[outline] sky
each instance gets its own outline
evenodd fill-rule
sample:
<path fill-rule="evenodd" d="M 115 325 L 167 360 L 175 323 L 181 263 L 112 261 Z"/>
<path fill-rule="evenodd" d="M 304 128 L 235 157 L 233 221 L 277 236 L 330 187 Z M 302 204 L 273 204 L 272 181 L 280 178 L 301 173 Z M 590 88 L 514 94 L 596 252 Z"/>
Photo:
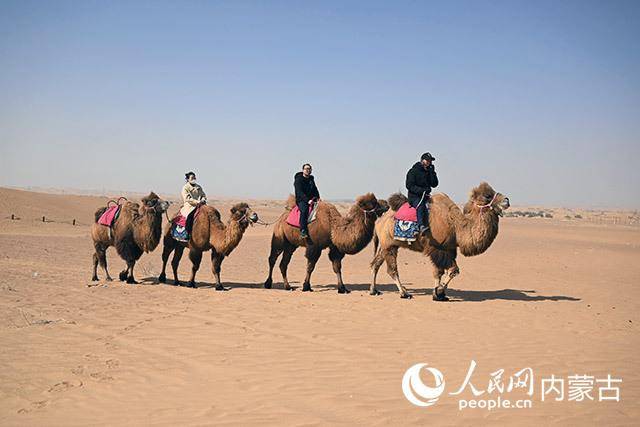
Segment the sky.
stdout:
<path fill-rule="evenodd" d="M 184 183 L 184 173 L 193 169 L 208 195 L 243 198 L 284 198 L 292 191 L 293 176 L 305 162 L 311 163 L 323 199 L 350 199 L 369 191 L 381 198 L 404 188 L 405 173 L 427 150 L 435 156 L 441 191 L 461 203 L 473 187 L 485 180 L 517 205 L 640 208 L 640 1 L 319 1 L 58 1 L 0 0 L 0 186 L 150 191 L 177 194 Z"/>

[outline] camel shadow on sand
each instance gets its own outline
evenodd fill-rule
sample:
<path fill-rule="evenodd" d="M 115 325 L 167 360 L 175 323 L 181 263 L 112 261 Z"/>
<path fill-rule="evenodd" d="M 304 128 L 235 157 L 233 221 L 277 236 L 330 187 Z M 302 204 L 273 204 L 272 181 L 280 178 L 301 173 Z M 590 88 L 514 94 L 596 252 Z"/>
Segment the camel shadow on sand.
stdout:
<path fill-rule="evenodd" d="M 535 290 L 504 289 L 498 290 L 464 290 L 449 288 L 447 294 L 451 302 L 477 302 L 493 300 L 528 301 L 579 301 L 582 299 L 576 297 L 560 295 L 538 295 Z M 412 283 L 403 283 L 411 295 L 416 296 L 432 296 L 433 288 L 411 288 Z M 398 293 L 395 284 L 377 284 L 377 289 L 384 293 Z M 347 288 L 353 291 L 369 291 L 370 284 L 346 284 Z M 323 288 L 329 290 L 337 290 L 337 285 L 316 285 L 316 288 Z"/>
<path fill-rule="evenodd" d="M 450 302 L 478 302 L 494 300 L 521 301 L 535 302 L 540 301 L 581 301 L 580 298 L 562 295 L 540 295 L 534 290 L 505 289 L 495 290 L 465 290 L 449 288 L 446 295 L 451 298 Z M 236 288 L 253 289 L 264 289 L 263 283 L 250 283 L 224 282 L 225 290 L 232 290 Z M 414 296 L 431 296 L 434 288 L 411 288 L 412 283 L 405 283 L 410 294 Z M 365 283 L 359 284 L 345 284 L 350 291 L 357 291 L 368 292 L 371 284 Z M 337 285 L 320 285 L 312 285 L 314 290 L 318 292 L 337 292 Z M 395 294 L 397 290 L 395 284 L 378 284 L 377 289 L 384 293 Z M 149 285 L 159 285 L 157 277 L 146 277 L 140 280 L 140 284 Z M 196 283 L 196 289 L 215 289 L 215 284 L 201 281 Z M 278 283 L 274 282 L 272 289 L 267 290 L 285 291 L 282 282 Z M 297 282 L 290 282 L 293 291 L 299 290 L 300 286 Z M 173 280 L 168 279 L 166 285 L 173 285 Z"/>

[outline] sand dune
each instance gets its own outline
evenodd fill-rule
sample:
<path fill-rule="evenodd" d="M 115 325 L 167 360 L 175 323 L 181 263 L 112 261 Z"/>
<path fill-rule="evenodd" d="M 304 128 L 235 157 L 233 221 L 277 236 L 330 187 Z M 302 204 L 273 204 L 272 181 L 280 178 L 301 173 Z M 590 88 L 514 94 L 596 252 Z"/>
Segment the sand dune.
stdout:
<path fill-rule="evenodd" d="M 273 290 L 260 288 L 267 272 L 270 227 L 251 227 L 234 253 L 223 264 L 222 278 L 231 291 L 215 292 L 208 259 L 202 262 L 196 290 L 157 284 L 161 248 L 141 258 L 135 275 L 145 283 L 135 286 L 114 282 L 90 283 L 92 246 L 88 233 L 94 210 L 107 202 L 103 197 L 56 195 L 0 189 L 0 425 L 168 424 L 408 425 L 441 424 L 584 424 L 635 425 L 640 415 L 639 337 L 640 231 L 638 227 L 536 218 L 503 218 L 498 239 L 484 256 L 460 259 L 461 276 L 453 281 L 449 304 L 431 301 L 431 267 L 418 253 L 400 252 L 400 275 L 415 298 L 401 301 L 389 277 L 380 273 L 382 296 L 368 296 L 370 248 L 344 260 L 344 279 L 353 292 L 345 296 L 336 293 L 335 277 L 325 254 L 318 264 L 313 279 L 316 293 L 284 292 L 277 272 Z M 491 373 L 505 368 L 505 377 L 522 368 L 531 366 L 536 377 L 581 374 L 621 377 L 621 402 L 602 402 L 594 401 L 541 402 L 538 382 L 531 409 L 459 410 L 457 396 L 443 396 L 436 405 L 424 409 L 410 404 L 402 394 L 401 381 L 405 370 L 415 363 L 426 362 L 445 373 L 448 393 L 461 385 L 472 359 L 478 363 L 472 382 L 484 391 Z M 280 213 L 279 202 L 255 201 L 253 208 L 268 222 Z M 300 250 L 290 265 L 290 279 L 300 281 L 306 266 Z M 125 265 L 110 248 L 108 255 L 112 275 Z M 217 205 L 226 218 L 232 200 Z M 185 277 L 191 264 L 184 258 L 180 271 Z M 42 215 L 55 222 L 41 222 Z M 9 220 L 12 213 L 22 219 Z"/>

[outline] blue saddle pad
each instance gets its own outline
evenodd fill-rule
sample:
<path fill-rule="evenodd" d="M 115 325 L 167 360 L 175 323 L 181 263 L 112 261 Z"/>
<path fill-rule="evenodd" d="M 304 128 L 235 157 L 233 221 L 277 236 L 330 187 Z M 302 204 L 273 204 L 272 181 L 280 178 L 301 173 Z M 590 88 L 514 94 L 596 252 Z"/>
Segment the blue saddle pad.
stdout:
<path fill-rule="evenodd" d="M 395 220 L 394 229 L 394 239 L 402 241 L 412 242 L 416 240 L 416 237 L 419 230 L 418 223 L 414 221 Z"/>
<path fill-rule="evenodd" d="M 188 242 L 189 240 L 189 235 L 185 227 L 179 225 L 174 223 L 172 226 L 171 231 L 172 237 L 176 240 L 182 242 Z"/>

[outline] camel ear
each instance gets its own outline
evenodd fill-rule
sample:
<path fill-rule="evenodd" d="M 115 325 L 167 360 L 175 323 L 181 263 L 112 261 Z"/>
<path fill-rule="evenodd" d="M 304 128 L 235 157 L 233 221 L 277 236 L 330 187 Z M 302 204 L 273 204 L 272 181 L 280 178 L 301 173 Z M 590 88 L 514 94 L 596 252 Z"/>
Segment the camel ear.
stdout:
<path fill-rule="evenodd" d="M 230 210 L 231 214 L 235 215 L 237 212 L 238 211 L 236 207 L 234 205 Z"/>

